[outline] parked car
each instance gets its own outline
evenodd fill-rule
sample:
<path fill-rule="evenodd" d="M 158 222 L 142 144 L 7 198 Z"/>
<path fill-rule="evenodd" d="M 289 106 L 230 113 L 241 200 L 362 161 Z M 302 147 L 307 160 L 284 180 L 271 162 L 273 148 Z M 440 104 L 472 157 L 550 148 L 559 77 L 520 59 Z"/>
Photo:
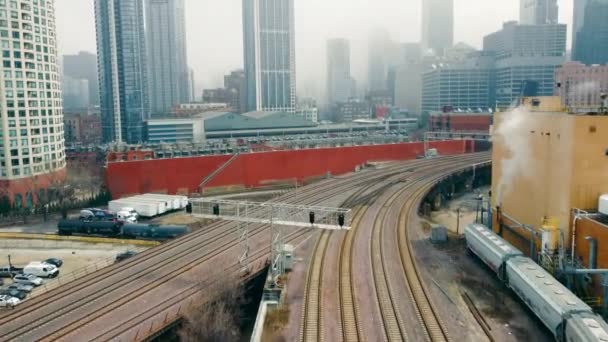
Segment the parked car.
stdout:
<path fill-rule="evenodd" d="M 20 283 L 13 283 L 6 288 L 9 289 L 13 289 L 15 290 L 24 292 L 29 293 L 33 290 L 34 287 L 31 285 L 24 284 Z"/>
<path fill-rule="evenodd" d="M 137 254 L 137 252 L 131 251 L 127 251 L 117 255 L 115 261 L 118 262 L 122 261 L 131 257 Z"/>
<path fill-rule="evenodd" d="M 18 283 L 30 285 L 38 286 L 42 285 L 43 281 L 42 279 L 34 275 L 30 274 L 18 274 L 13 278 L 13 282 Z"/>
<path fill-rule="evenodd" d="M 58 268 L 59 268 L 63 265 L 63 261 L 61 259 L 55 258 L 50 258 L 43 261 L 44 262 L 55 266 Z"/>
<path fill-rule="evenodd" d="M 56 277 L 59 273 L 59 269 L 54 265 L 48 263 L 42 262 L 32 262 L 24 268 L 24 273 L 33 275 L 39 277 L 52 278 Z"/>
<path fill-rule="evenodd" d="M 20 300 L 14 297 L 7 296 L 5 295 L 1 295 L 0 298 L 0 307 L 9 307 L 13 308 L 20 303 Z"/>
<path fill-rule="evenodd" d="M 23 268 L 19 268 L 12 266 L 2 266 L 4 267 L 0 267 L 0 277 L 11 278 L 15 275 L 23 272 Z"/>
<path fill-rule="evenodd" d="M 26 298 L 27 294 L 26 292 L 13 289 L 3 289 L 1 290 L 0 291 L 0 295 L 4 295 L 17 298 L 18 299 L 22 300 Z"/>

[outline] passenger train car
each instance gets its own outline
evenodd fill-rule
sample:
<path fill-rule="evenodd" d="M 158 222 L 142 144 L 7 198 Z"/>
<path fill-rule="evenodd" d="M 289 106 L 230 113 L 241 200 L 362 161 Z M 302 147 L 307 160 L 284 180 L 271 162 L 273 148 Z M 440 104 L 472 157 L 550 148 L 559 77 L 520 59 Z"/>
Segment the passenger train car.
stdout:
<path fill-rule="evenodd" d="M 546 271 L 531 259 L 524 256 L 523 253 L 486 227 L 478 224 L 473 224 L 466 227 L 465 234 L 468 248 L 496 273 L 501 280 L 518 295 L 523 302 L 528 306 L 554 335 L 558 341 L 597 341 L 608 342 L 608 324 L 587 305 Z"/>

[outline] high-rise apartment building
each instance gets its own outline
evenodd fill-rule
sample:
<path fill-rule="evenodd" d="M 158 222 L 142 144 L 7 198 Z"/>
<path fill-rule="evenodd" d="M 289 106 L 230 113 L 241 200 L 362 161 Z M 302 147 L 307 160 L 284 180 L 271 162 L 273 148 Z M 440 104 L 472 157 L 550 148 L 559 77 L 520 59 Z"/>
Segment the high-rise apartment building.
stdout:
<path fill-rule="evenodd" d="M 332 39 L 327 42 L 327 100 L 329 106 L 332 106 L 338 102 L 346 102 L 353 94 L 351 93 L 352 89 L 351 67 L 350 60 L 350 44 L 348 40 L 344 39 Z"/>
<path fill-rule="evenodd" d="M 138 143 L 143 141 L 144 129 L 143 121 L 149 117 L 149 113 L 146 48 L 144 26 L 144 8 L 143 0 L 95 0 L 96 31 L 100 89 L 100 102 L 104 142 L 115 142 Z"/>
<path fill-rule="evenodd" d="M 442 56 L 445 49 L 453 45 L 454 29 L 454 0 L 422 0 L 422 43 L 424 51 L 432 50 L 437 56 Z"/>
<path fill-rule="evenodd" d="M 168 114 L 173 106 L 182 103 L 190 103 L 191 97 L 190 74 L 187 59 L 185 20 L 185 5 L 184 0 L 145 0 L 146 22 L 146 38 L 147 54 L 150 110 L 152 115 L 163 115 Z"/>
<path fill-rule="evenodd" d="M 31 206 L 40 189 L 32 189 L 26 186 L 27 180 L 49 184 L 48 177 L 53 174 L 63 175 L 65 168 L 65 155 L 60 68 L 58 60 L 55 15 L 55 0 L 50 0 L 34 2 L 27 0 L 0 1 L 0 43 L 3 51 L 1 69 L 2 81 L 0 86 L 4 95 L 0 97 L 1 129 L 2 137 L 0 141 L 0 182 L 6 189 L 14 205 L 19 207 L 23 205 Z"/>
<path fill-rule="evenodd" d="M 555 68 L 565 62 L 566 46 L 566 24 L 520 25 L 516 22 L 506 22 L 501 30 L 484 37 L 484 51 L 494 53 L 496 57 L 495 67 L 496 79 L 496 103 L 498 107 L 503 108 L 510 106 L 514 101 L 524 94 L 526 85 L 535 85 L 530 88 L 536 88 L 533 95 L 542 96 L 549 96 L 553 94 Z"/>
<path fill-rule="evenodd" d="M 97 64 L 97 58 L 95 54 L 83 51 L 82 51 L 74 55 L 63 55 L 63 75 L 73 79 L 83 80 L 84 79 L 88 81 L 88 85 L 89 93 L 88 97 L 89 105 L 94 106 L 99 105 L 99 86 Z"/>
<path fill-rule="evenodd" d="M 575 0 L 574 17 L 572 60 L 581 62 L 588 65 L 595 64 L 608 64 L 608 0 Z"/>
<path fill-rule="evenodd" d="M 554 24 L 558 24 L 558 5 L 557 0 L 520 0 L 520 25 L 533 25 Z"/>
<path fill-rule="evenodd" d="M 282 111 L 295 113 L 296 105 L 295 35 L 294 0 L 243 0 L 243 20 L 244 64 L 247 94 L 246 99 L 246 111 Z"/>

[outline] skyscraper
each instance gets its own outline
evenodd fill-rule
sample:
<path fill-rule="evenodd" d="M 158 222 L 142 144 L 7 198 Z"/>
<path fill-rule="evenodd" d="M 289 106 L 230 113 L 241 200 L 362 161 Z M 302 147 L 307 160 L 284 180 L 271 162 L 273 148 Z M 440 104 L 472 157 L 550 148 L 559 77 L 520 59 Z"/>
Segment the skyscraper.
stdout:
<path fill-rule="evenodd" d="M 295 113 L 296 105 L 295 35 L 294 12 L 294 0 L 243 0 L 243 20 L 244 64 L 247 94 L 245 108 L 249 111 L 283 111 Z"/>
<path fill-rule="evenodd" d="M 95 54 L 81 50 L 77 55 L 63 55 L 63 74 L 73 79 L 86 79 L 88 82 L 89 94 L 88 96 L 90 105 L 99 105 L 99 87 L 97 65 L 97 58 Z"/>
<path fill-rule="evenodd" d="M 432 50 L 437 56 L 442 56 L 445 49 L 453 45 L 454 27 L 454 0 L 423 0 L 422 7 L 423 18 L 422 19 L 422 43 L 424 51 Z"/>
<path fill-rule="evenodd" d="M 147 79 L 143 0 L 95 0 L 96 30 L 100 88 L 100 102 L 104 142 L 115 142 L 138 143 L 143 140 L 144 121 L 149 115 L 149 106 L 147 94 Z"/>
<path fill-rule="evenodd" d="M 520 0 L 520 25 L 533 25 L 554 24 L 558 24 L 558 7 L 557 0 Z"/>
<path fill-rule="evenodd" d="M 584 19 L 585 9 L 589 0 L 574 0 L 573 17 L 572 40 L 572 50 L 574 51 L 576 44 L 576 40 L 578 32 L 582 29 L 584 23 Z"/>
<path fill-rule="evenodd" d="M 0 88 L 3 94 L 0 98 L 1 128 L 2 136 L 0 140 L 0 181 L 8 192 L 10 199 L 16 207 L 33 205 L 33 196 L 38 196 L 40 189 L 28 189 L 23 180 L 34 176 L 40 176 L 36 181 L 48 184 L 48 174 L 62 174 L 65 168 L 64 137 L 60 67 L 58 60 L 55 15 L 55 1 L 35 2 L 28 0 L 0 1 L 0 12 L 12 17 L 19 25 L 9 25 L 2 28 L 2 48 L 5 52 L 0 66 L 2 78 Z"/>
<path fill-rule="evenodd" d="M 520 25 L 516 22 L 506 22 L 501 30 L 484 37 L 484 52 L 494 53 L 496 57 L 495 69 L 496 77 L 496 102 L 499 107 L 504 108 L 509 106 L 517 99 L 525 93 L 526 85 L 534 85 L 536 96 L 548 96 L 553 95 L 555 68 L 565 62 L 566 44 L 566 24 Z"/>
<path fill-rule="evenodd" d="M 368 90 L 374 92 L 386 90 L 387 84 L 387 73 L 394 54 L 393 46 L 388 33 L 384 30 L 378 29 L 371 33 L 368 45 Z"/>
<path fill-rule="evenodd" d="M 608 64 L 608 0 L 587 0 L 581 1 L 575 3 L 573 39 L 573 55 L 572 59 L 588 65 L 597 64 Z"/>
<path fill-rule="evenodd" d="M 350 44 L 348 40 L 344 39 L 332 39 L 327 42 L 327 87 L 328 105 L 332 106 L 338 102 L 344 102 L 351 97 L 352 86 L 350 56 Z"/>
<path fill-rule="evenodd" d="M 169 113 L 172 107 L 181 103 L 189 103 L 191 99 L 191 91 L 187 58 L 185 23 L 185 7 L 184 0 L 145 0 L 146 20 L 146 43 L 148 51 L 148 74 L 150 109 L 152 115 L 163 115 Z"/>

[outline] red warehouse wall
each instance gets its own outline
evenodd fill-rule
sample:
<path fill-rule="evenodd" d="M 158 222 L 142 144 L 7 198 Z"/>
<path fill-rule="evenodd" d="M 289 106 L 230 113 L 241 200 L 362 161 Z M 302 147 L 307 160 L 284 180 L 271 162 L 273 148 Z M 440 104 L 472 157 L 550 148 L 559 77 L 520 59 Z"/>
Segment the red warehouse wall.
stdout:
<path fill-rule="evenodd" d="M 298 150 L 266 152 L 242 154 L 212 180 L 206 187 L 216 187 L 232 185 L 242 185 L 246 187 L 256 187 L 272 180 L 287 180 L 297 178 L 301 180 L 311 177 L 323 175 L 327 173 L 340 174 L 352 171 L 357 165 L 361 165 L 369 161 L 381 161 L 413 159 L 424 153 L 423 143 L 398 144 Z M 106 178 L 107 184 L 113 196 L 118 198 L 124 195 L 157 191 L 162 191 L 172 194 L 185 187 L 191 192 L 199 192 L 198 188 L 203 179 L 230 159 L 230 155 L 183 158 L 113 162 L 108 163 Z M 472 151 L 473 144 L 467 141 L 444 141 L 431 143 L 431 147 L 437 148 L 440 154 L 459 154 Z"/>

